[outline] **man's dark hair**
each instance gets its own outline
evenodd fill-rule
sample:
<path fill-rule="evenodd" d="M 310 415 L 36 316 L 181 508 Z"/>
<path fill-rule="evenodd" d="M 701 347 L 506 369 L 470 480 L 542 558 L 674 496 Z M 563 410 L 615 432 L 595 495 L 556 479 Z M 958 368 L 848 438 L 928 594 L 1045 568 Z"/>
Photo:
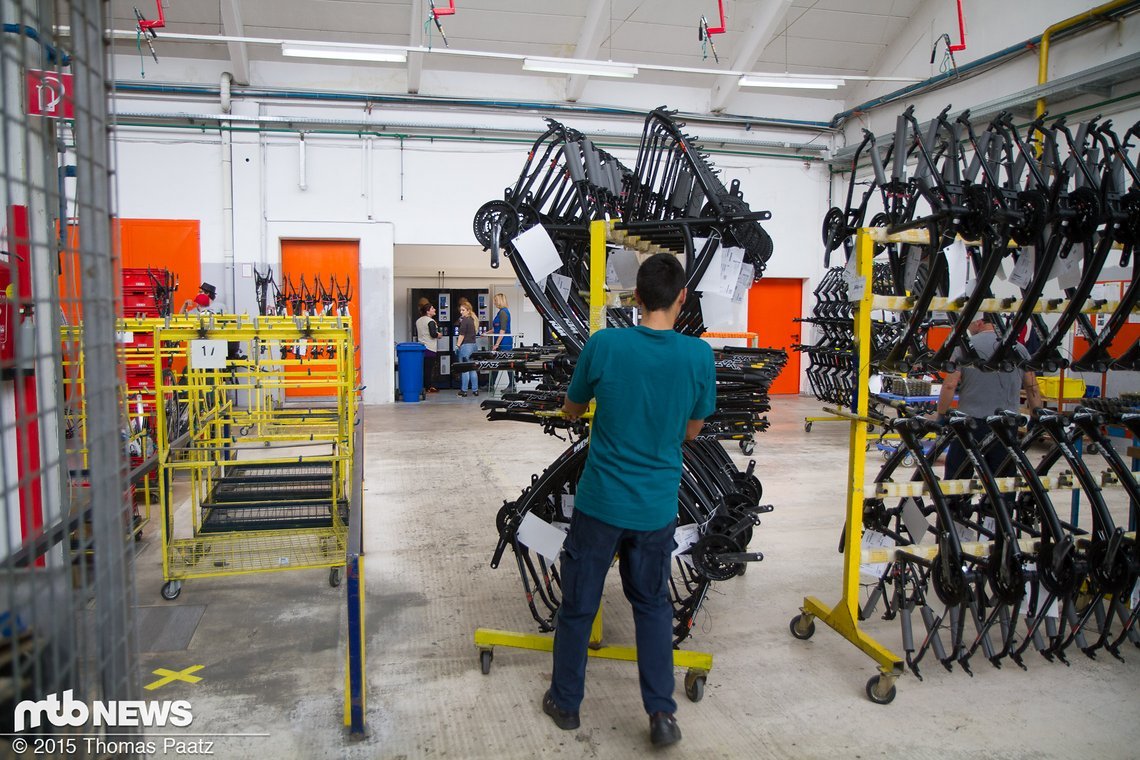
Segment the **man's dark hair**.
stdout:
<path fill-rule="evenodd" d="M 636 284 L 637 293 L 644 307 L 649 311 L 659 311 L 670 307 L 686 284 L 685 270 L 675 255 L 666 253 L 657 253 L 643 262 L 638 270 Z"/>
<path fill-rule="evenodd" d="M 427 315 L 428 311 L 432 308 L 432 304 L 430 302 L 420 303 L 419 312 L 421 316 Z"/>

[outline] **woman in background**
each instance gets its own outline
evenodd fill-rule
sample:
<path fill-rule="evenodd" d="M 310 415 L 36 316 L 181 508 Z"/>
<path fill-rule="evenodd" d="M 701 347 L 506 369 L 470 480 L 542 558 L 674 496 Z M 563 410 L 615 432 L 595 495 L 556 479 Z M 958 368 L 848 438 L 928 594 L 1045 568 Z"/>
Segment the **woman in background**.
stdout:
<path fill-rule="evenodd" d="M 459 334 L 457 340 L 457 354 L 458 362 L 468 362 L 475 349 L 477 330 L 475 321 L 470 302 L 463 301 L 460 305 Z M 470 389 L 478 397 L 478 380 L 477 373 L 473 370 L 460 373 L 460 387 L 459 396 L 466 397 L 466 391 Z"/>
<path fill-rule="evenodd" d="M 436 311 L 435 306 L 425 299 L 421 299 L 419 310 L 420 316 L 416 323 L 416 333 L 418 341 L 425 347 L 424 356 L 424 386 L 427 393 L 435 393 L 439 391 L 435 386 L 435 369 L 437 365 L 437 340 L 439 336 L 438 324 L 435 319 Z"/>
<path fill-rule="evenodd" d="M 492 321 L 493 341 L 493 351 L 510 351 L 513 347 L 513 338 L 511 334 L 511 316 L 508 306 L 507 298 L 504 293 L 500 292 L 495 295 L 493 301 L 497 311 Z M 516 393 L 516 376 L 514 370 L 507 370 L 508 385 L 504 393 Z M 498 372 L 492 372 L 490 379 L 490 389 L 494 389 Z"/>

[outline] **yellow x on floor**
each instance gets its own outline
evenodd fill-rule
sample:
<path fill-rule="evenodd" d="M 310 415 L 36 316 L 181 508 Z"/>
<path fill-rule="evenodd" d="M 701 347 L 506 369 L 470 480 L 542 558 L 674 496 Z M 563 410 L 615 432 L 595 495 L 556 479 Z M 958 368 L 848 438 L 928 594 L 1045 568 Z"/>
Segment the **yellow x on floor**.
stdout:
<path fill-rule="evenodd" d="M 192 665 L 180 671 L 174 671 L 164 668 L 160 668 L 153 671 L 154 675 L 162 676 L 161 678 L 145 686 L 145 690 L 153 690 L 163 686 L 174 681 L 183 681 L 191 683 L 196 683 L 202 680 L 202 678 L 191 674 L 205 667 L 202 665 Z"/>

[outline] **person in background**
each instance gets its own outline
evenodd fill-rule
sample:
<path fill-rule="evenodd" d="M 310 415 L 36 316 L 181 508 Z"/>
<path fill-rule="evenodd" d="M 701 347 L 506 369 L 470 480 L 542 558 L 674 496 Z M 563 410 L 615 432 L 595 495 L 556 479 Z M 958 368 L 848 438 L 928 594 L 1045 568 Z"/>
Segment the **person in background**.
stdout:
<path fill-rule="evenodd" d="M 215 286 L 208 282 L 203 282 L 199 288 L 199 293 L 192 299 L 187 299 L 184 303 L 182 309 L 182 313 L 221 313 L 223 310 L 223 305 L 215 301 L 217 293 Z"/>
<path fill-rule="evenodd" d="M 474 315 L 470 303 L 464 300 L 460 304 L 459 333 L 457 339 L 457 356 L 458 362 L 467 362 L 475 351 L 477 330 Z M 460 387 L 459 396 L 466 397 L 468 390 L 472 390 L 474 395 L 478 397 L 478 377 L 476 372 L 473 370 L 460 373 Z"/>
<path fill-rule="evenodd" d="M 435 386 L 435 369 L 437 365 L 437 340 L 439 336 L 438 324 L 434 318 L 436 314 L 435 306 L 425 299 L 420 305 L 419 310 L 420 316 L 415 323 L 417 339 L 425 347 L 424 358 L 424 385 L 427 393 L 435 393 L 439 391 Z"/>
<path fill-rule="evenodd" d="M 182 308 L 182 313 L 199 314 L 204 314 L 209 313 L 210 301 L 209 297 L 204 293 L 199 293 L 192 299 L 187 299 Z"/>
<path fill-rule="evenodd" d="M 577 487 L 574 509 L 560 559 L 562 602 L 556 617 L 551 684 L 542 701 L 542 710 L 564 731 L 580 727 L 579 706 L 583 699 L 589 637 L 610 565 L 617 554 L 623 589 L 633 609 L 639 677 L 643 706 L 650 718 L 650 741 L 656 747 L 677 743 L 682 736 L 674 716 L 673 612 L 668 592 L 682 468 L 682 442 L 697 437 L 704 419 L 716 410 L 716 378 L 713 353 L 709 343 L 674 331 L 673 326 L 686 296 L 684 268 L 673 254 L 660 253 L 647 259 L 638 270 L 635 296 L 645 315 L 637 327 L 600 330 L 590 337 L 577 361 L 562 409 L 567 418 L 581 417 L 592 398 L 596 401 L 587 460 Z"/>
<path fill-rule="evenodd" d="M 493 300 L 496 312 L 492 322 L 493 339 L 492 351 L 510 351 L 513 347 L 513 338 L 511 334 L 511 318 L 506 295 L 500 292 L 495 295 Z M 508 385 L 504 393 L 516 393 L 516 376 L 514 370 L 507 370 L 508 380 Z M 489 388 L 494 389 L 498 372 L 491 372 Z"/>
<path fill-rule="evenodd" d="M 1029 370 L 1014 369 L 1007 372 L 983 370 L 973 366 L 967 366 L 945 375 L 936 409 L 937 418 L 943 422 L 957 393 L 959 412 L 976 419 L 980 431 L 986 430 L 985 418 L 994 414 L 996 410 L 1017 410 L 1020 406 L 1020 390 L 1025 389 L 1026 404 L 1030 410 L 1040 408 L 1043 403 L 1035 373 Z M 999 340 L 989 315 L 983 314 L 968 326 L 971 343 L 983 361 L 988 360 L 996 350 Z M 944 476 L 948 479 L 954 478 L 967 459 L 965 450 L 955 437 L 947 448 Z M 1005 455 L 998 445 L 985 451 L 987 462 L 992 469 L 999 468 Z M 1031 356 L 1020 342 L 1012 347 L 1018 362 L 1027 362 Z M 952 355 L 952 361 L 961 362 L 966 355 L 959 347 Z M 960 476 L 969 478 L 972 467 Z"/>

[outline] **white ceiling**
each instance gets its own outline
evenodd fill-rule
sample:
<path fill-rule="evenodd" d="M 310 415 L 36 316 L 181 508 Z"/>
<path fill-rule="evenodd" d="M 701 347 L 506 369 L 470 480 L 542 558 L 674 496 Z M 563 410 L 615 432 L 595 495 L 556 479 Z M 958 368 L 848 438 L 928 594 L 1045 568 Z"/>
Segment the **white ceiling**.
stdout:
<path fill-rule="evenodd" d="M 702 13 L 713 27 L 719 24 L 717 0 L 455 0 L 456 13 L 441 18 L 451 49 L 593 59 L 706 69 L 867 76 L 888 44 L 925 0 L 724 0 L 727 32 L 713 36 L 720 63 L 703 50 L 696 31 Z M 179 40 L 177 35 L 240 36 L 272 40 L 286 39 L 442 48 L 443 43 L 434 27 L 423 27 L 429 14 L 427 0 L 164 0 L 166 26 L 154 43 L 159 56 L 226 61 L 238 80 L 250 70 L 244 61 L 282 61 L 280 45 Z M 428 54 L 420 57 L 423 71 L 520 74 L 520 61 Z M 152 20 L 157 14 L 153 0 L 112 0 L 113 29 L 130 31 L 135 25 L 134 6 Z M 715 76 L 642 71 L 638 82 L 712 87 Z M 135 39 L 119 39 L 117 52 L 135 53 Z"/>

